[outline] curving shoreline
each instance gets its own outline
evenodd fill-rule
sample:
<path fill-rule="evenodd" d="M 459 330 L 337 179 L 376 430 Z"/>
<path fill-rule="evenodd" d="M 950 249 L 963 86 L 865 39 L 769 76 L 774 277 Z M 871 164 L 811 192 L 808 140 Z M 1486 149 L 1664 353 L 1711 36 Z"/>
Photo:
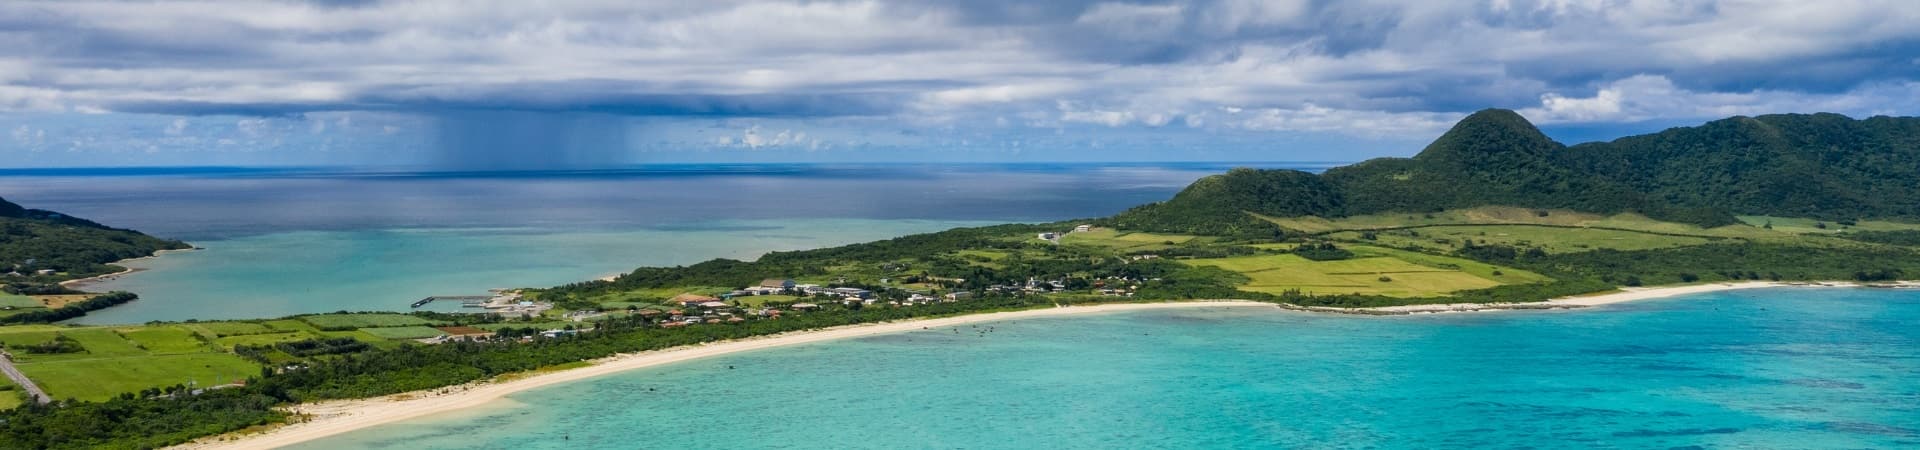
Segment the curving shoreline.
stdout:
<path fill-rule="evenodd" d="M 71 289 L 84 291 L 86 287 L 100 282 L 109 281 L 121 276 L 148 270 L 147 268 L 129 267 L 123 264 L 128 262 L 154 259 L 169 253 L 194 251 L 200 249 L 196 247 L 183 249 L 167 249 L 157 250 L 151 255 L 125 259 L 113 262 L 108 264 L 122 267 L 122 271 L 88 277 L 62 281 L 58 283 L 60 286 Z"/>
<path fill-rule="evenodd" d="M 1230 300 L 1161 303 L 1135 303 L 1073 306 L 855 325 L 758 337 L 616 356 L 594 361 L 589 366 L 501 381 L 484 381 L 421 392 L 406 393 L 366 399 L 330 401 L 292 406 L 290 410 L 307 416 L 307 420 L 254 434 L 216 436 L 176 447 L 183 449 L 270 449 L 306 442 L 379 425 L 480 406 L 521 391 L 627 371 L 740 352 L 983 322 L 1144 310 L 1212 307 L 1277 307 L 1270 303 Z"/>
<path fill-rule="evenodd" d="M 481 381 L 464 385 L 366 399 L 340 400 L 292 406 L 289 410 L 306 416 L 306 420 L 251 434 L 230 434 L 211 437 L 174 448 L 189 449 L 271 449 L 310 441 L 375 426 L 486 405 L 517 392 L 621 372 L 746 351 L 992 321 L 1144 310 L 1210 307 L 1262 307 L 1324 313 L 1386 315 L 1587 308 L 1636 301 L 1733 290 L 1788 287 L 1887 287 L 1920 288 L 1920 283 L 1908 282 L 1867 284 L 1847 282 L 1738 282 L 1626 289 L 1615 292 L 1555 299 L 1544 302 L 1505 304 L 1445 304 L 1363 308 L 1306 307 L 1239 300 L 1215 300 L 1157 303 L 1130 303 L 1062 307 L 855 325 L 796 332 L 616 356 L 594 361 L 589 366 L 510 379 Z"/>
<path fill-rule="evenodd" d="M 1577 309 L 1636 301 L 1705 293 L 1762 288 L 1805 287 L 1855 287 L 1920 288 L 1920 282 L 1909 281 L 1878 283 L 1836 282 L 1796 282 L 1744 281 L 1656 287 L 1623 288 L 1617 291 L 1553 299 L 1541 302 L 1521 303 L 1464 303 L 1412 305 L 1366 308 L 1308 307 L 1289 305 L 1289 309 L 1318 312 L 1370 315 L 1395 315 L 1525 310 Z"/>

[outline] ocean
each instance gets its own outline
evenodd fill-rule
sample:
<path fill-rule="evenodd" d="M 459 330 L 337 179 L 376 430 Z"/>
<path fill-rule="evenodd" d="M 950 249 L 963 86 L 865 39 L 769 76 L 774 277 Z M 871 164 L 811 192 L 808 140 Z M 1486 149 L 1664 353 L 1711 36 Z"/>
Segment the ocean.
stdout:
<path fill-rule="evenodd" d="M 1920 291 L 1834 288 L 1780 288 L 1724 292 L 1571 311 L 1527 311 L 1385 317 L 1328 315 L 1246 308 L 1148 311 L 1009 321 L 763 350 L 634 371 L 519 393 L 487 407 L 378 427 L 295 447 L 303 449 L 962 448 L 1481 448 L 1578 449 L 1605 448 L 1913 448 L 1920 445 Z"/>
<path fill-rule="evenodd" d="M 159 236 L 186 240 L 206 250 L 172 254 L 128 264 L 147 270 L 93 285 L 90 290 L 125 290 L 140 294 L 141 300 L 89 314 L 72 322 L 90 324 L 142 323 L 157 320 L 260 318 L 335 311 L 406 310 L 411 302 L 432 295 L 482 295 L 490 288 L 545 287 L 626 272 L 640 266 L 683 265 L 714 258 L 750 259 L 769 251 L 818 248 L 967 226 L 1099 217 L 1169 197 L 1195 179 L 1239 166 L 1321 170 L 1335 163 L 1170 163 L 1162 164 L 852 164 L 680 164 L 577 171 L 497 172 L 434 172 L 365 168 L 228 168 L 0 169 L 0 196 L 32 208 L 49 209 Z M 458 310 L 458 305 L 434 304 L 430 308 Z"/>

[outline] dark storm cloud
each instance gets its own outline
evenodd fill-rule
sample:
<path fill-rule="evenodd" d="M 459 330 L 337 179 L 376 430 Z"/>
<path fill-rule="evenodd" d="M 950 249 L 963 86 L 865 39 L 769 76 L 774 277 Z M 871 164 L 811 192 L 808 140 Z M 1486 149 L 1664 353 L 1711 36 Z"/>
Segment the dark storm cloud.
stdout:
<path fill-rule="evenodd" d="M 322 111 L 462 112 L 467 111 L 576 112 L 620 116 L 755 117 L 891 117 L 912 123 L 1006 122 L 1042 127 L 1078 124 L 1220 127 L 1372 133 L 1440 125 L 1458 113 L 1490 106 L 1523 108 L 1545 121 L 1600 122 L 1780 109 L 1838 108 L 1848 113 L 1911 112 L 1912 105 L 1885 99 L 1909 92 L 1920 71 L 1920 14 L 1903 1 L 1802 2 L 1747 0 L 1504 0 L 1432 2 L 1299 0 L 1085 1 L 737 1 L 639 3 L 590 1 L 506 2 L 11 2 L 0 8 L 0 109 L 281 116 Z"/>
<path fill-rule="evenodd" d="M 592 113 L 634 116 L 719 117 L 829 117 L 891 114 L 897 111 L 901 101 L 896 96 L 879 94 L 761 94 L 739 95 L 665 94 L 604 94 L 582 91 L 569 95 L 547 91 L 527 96 L 524 91 L 496 90 L 491 94 L 462 95 L 446 98 L 404 93 L 378 93 L 350 102 L 308 103 L 223 103 L 180 101 L 143 101 L 108 104 L 112 110 L 123 112 L 194 116 L 217 115 L 270 116 L 292 116 L 313 112 L 347 110 L 374 111 L 411 111 L 432 113 L 470 111 L 509 111 L 567 113 Z"/>

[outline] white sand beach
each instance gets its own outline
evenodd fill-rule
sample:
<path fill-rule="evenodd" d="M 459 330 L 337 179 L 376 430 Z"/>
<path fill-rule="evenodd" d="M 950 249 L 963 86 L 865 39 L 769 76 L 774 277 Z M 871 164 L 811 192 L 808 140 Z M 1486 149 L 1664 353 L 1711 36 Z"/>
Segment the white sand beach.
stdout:
<path fill-rule="evenodd" d="M 1695 294 L 1735 290 L 1778 287 L 1864 287 L 1870 284 L 1847 282 L 1792 282 L 1747 281 L 1658 287 L 1623 288 L 1619 291 L 1554 299 L 1545 302 L 1523 303 L 1496 303 L 1490 304 L 1470 303 L 1416 305 L 1370 308 L 1362 308 L 1368 311 L 1396 314 L 1401 313 L 1434 313 L 1545 309 L 1569 309 L 1590 307 Z M 1871 286 L 1900 287 L 1907 288 L 1920 286 L 1912 282 L 1871 283 Z M 1338 308 L 1314 308 L 1318 311 L 1341 312 L 1345 311 L 1330 311 Z"/>
<path fill-rule="evenodd" d="M 208 449 L 268 449 L 296 444 L 374 426 L 479 406 L 516 392 L 631 370 L 745 351 L 992 321 L 1157 309 L 1220 307 L 1276 307 L 1272 304 L 1246 301 L 1197 301 L 1193 302 L 1112 304 L 1089 306 L 1075 306 L 858 325 L 776 335 L 618 356 L 595 361 L 590 366 L 495 382 L 486 381 L 434 390 L 367 399 L 324 402 L 294 406 L 293 410 L 306 416 L 306 421 L 287 425 L 256 434 L 216 436 L 175 448 Z"/>
<path fill-rule="evenodd" d="M 61 286 L 71 289 L 84 291 L 86 287 L 96 283 L 112 280 L 118 277 L 146 270 L 145 268 L 125 266 L 125 263 L 156 258 L 169 253 L 193 251 L 198 248 L 189 248 L 185 249 L 176 249 L 158 250 L 152 255 L 126 259 L 116 261 L 110 264 L 122 266 L 123 270 L 116 272 L 88 277 L 69 280 L 58 282 Z"/>
<path fill-rule="evenodd" d="M 322 402 L 295 406 L 292 410 L 305 416 L 305 421 L 251 434 L 230 434 L 206 439 L 176 448 L 195 449 L 270 449 L 309 441 L 374 426 L 480 406 L 521 391 L 626 371 L 745 351 L 992 321 L 1157 309 L 1217 307 L 1281 307 L 1275 304 L 1247 301 L 1221 300 L 1161 303 L 1138 303 L 1076 306 L 858 325 L 775 335 L 618 356 L 598 360 L 586 367 L 497 381 L 483 381 L 460 386 L 367 399 Z M 1291 307 L 1296 310 L 1362 314 L 1412 314 L 1534 309 L 1573 309 L 1718 291 L 1789 286 L 1830 287 L 1859 287 L 1858 283 L 1829 282 L 1821 283 L 1738 282 L 1624 289 L 1614 292 L 1556 299 L 1544 302 L 1503 304 L 1446 304 L 1364 308 Z M 1920 287 L 1913 282 L 1874 284 L 1878 286 Z"/>

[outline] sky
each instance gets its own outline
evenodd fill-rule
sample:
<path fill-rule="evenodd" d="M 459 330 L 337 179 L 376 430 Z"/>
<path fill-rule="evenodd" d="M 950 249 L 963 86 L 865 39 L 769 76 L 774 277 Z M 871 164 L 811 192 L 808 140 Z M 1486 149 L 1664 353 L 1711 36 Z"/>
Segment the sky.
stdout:
<path fill-rule="evenodd" d="M 488 0 L 449 2 L 359 0 L 142 2 L 13 0 L 0 7 L 0 167 L 379 165 L 486 169 L 594 167 L 642 163 L 703 162 L 1345 161 L 1412 154 L 1458 119 L 1480 108 L 1514 108 L 1566 143 L 1603 140 L 1737 115 L 1834 112 L 1856 117 L 1920 113 L 1920 10 L 1908 0 L 1777 1 L 1773 0 L 1187 1 L 668 1 Z"/>

